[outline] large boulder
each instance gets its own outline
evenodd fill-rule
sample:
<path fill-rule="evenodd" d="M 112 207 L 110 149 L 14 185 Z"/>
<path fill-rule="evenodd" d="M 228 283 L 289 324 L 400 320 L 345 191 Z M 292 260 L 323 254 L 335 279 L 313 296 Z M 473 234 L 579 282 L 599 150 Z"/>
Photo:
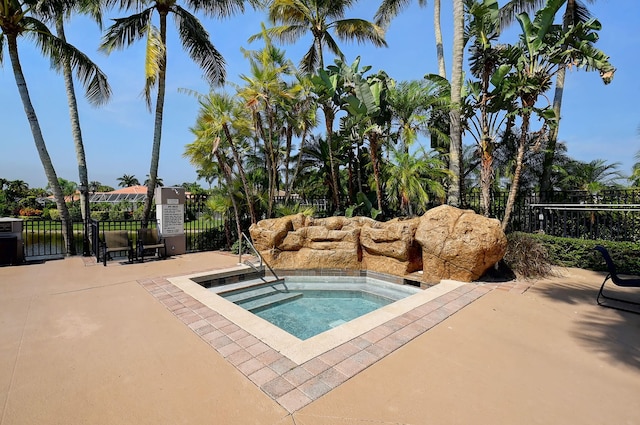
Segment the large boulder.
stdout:
<path fill-rule="evenodd" d="M 274 249 L 281 244 L 283 240 L 287 237 L 288 233 L 293 230 L 292 219 L 297 216 L 286 216 L 280 218 L 260 220 L 257 224 L 251 224 L 249 231 L 255 247 L 261 253 L 268 250 Z"/>
<path fill-rule="evenodd" d="M 414 238 L 415 232 L 420 221 L 416 219 L 404 220 L 395 219 L 385 223 L 375 222 L 365 224 L 361 229 L 360 236 L 360 242 L 362 249 L 362 269 L 371 270 L 394 275 L 405 275 L 422 269 L 421 249 Z"/>
<path fill-rule="evenodd" d="M 415 239 L 422 246 L 423 282 L 438 282 L 442 279 L 450 279 L 469 282 L 477 279 L 504 256 L 507 244 L 507 240 L 498 220 L 484 217 L 475 213 L 471 210 L 463 210 L 444 205 L 429 210 L 421 218 L 415 234 Z"/>

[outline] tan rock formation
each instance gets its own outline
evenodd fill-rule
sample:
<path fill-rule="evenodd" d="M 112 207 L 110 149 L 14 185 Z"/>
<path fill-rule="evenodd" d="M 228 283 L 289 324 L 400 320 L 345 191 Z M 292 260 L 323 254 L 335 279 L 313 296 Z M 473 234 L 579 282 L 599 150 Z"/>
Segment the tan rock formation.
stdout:
<path fill-rule="evenodd" d="M 360 243 L 362 247 L 362 268 L 395 275 L 405 275 L 422 269 L 421 249 L 414 238 L 415 232 L 420 220 L 416 219 L 402 220 L 395 219 L 385 223 L 378 222 L 368 223 L 362 227 L 360 235 Z"/>
<path fill-rule="evenodd" d="M 451 279 L 463 281 L 472 281 L 477 279 L 504 256 L 507 244 L 507 240 L 498 220 L 489 218 L 476 214 L 471 210 L 462 210 L 444 205 L 430 210 L 420 218 L 420 223 L 416 231 L 415 238 L 422 248 L 423 274 L 423 282 L 437 282 L 443 279 Z"/>
<path fill-rule="evenodd" d="M 254 245 L 272 268 L 295 269 L 326 268 L 349 269 L 360 269 L 361 253 L 359 241 L 360 227 L 346 217 L 331 217 L 324 219 L 310 219 L 301 214 L 293 216 L 287 216 L 279 219 L 263 220 L 250 227 L 251 238 L 259 243 Z M 282 229 L 288 229 L 286 233 L 282 233 Z"/>
<path fill-rule="evenodd" d="M 323 268 L 372 270 L 395 275 L 404 276 L 422 269 L 424 282 L 437 282 L 443 279 L 470 281 L 477 279 L 504 256 L 507 241 L 498 221 L 478 215 L 472 211 L 443 206 L 430 210 L 423 217 L 407 220 L 395 219 L 388 222 L 380 222 L 364 217 L 333 217 L 314 219 L 301 214 L 261 221 L 251 226 L 250 233 L 256 248 L 270 266 L 276 269 L 308 269 Z"/>

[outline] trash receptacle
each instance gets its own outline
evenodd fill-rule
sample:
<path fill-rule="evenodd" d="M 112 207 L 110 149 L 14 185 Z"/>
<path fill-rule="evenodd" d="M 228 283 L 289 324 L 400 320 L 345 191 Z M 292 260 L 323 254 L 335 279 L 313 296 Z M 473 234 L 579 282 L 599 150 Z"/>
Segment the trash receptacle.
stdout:
<path fill-rule="evenodd" d="M 24 263 L 24 249 L 22 233 L 23 223 L 21 219 L 9 218 L 2 217 L 0 220 L 0 266 L 5 265 L 16 265 Z"/>
<path fill-rule="evenodd" d="M 17 249 L 18 241 L 16 236 L 0 234 L 0 266 L 11 265 L 17 265 Z"/>

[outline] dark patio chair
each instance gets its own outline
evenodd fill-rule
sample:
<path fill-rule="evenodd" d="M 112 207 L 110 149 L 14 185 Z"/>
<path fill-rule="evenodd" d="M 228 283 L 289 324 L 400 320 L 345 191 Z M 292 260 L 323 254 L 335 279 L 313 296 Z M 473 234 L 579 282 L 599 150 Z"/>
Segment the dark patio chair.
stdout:
<path fill-rule="evenodd" d="M 606 282 L 610 279 L 613 284 L 620 287 L 631 288 L 640 288 L 640 278 L 622 278 L 617 275 L 615 265 L 608 252 L 603 246 L 596 246 L 594 249 L 598 251 L 603 257 L 607 265 L 608 273 L 600 288 L 597 298 L 598 305 L 619 310 L 640 314 L 640 309 L 631 309 L 632 306 L 640 306 L 639 302 L 632 301 L 605 295 L 603 291 Z M 613 301 L 620 304 L 620 305 L 605 303 L 601 300 Z"/>
<path fill-rule="evenodd" d="M 150 250 L 156 250 L 156 254 L 157 258 L 166 258 L 166 243 L 159 233 L 157 228 L 149 228 L 145 229 L 139 229 L 137 235 L 138 252 L 140 256 L 141 262 L 144 262 L 145 251 Z"/>
<path fill-rule="evenodd" d="M 128 255 L 129 262 L 132 262 L 134 258 L 134 252 L 132 242 L 129 236 L 129 232 L 125 230 L 120 230 L 116 231 L 104 231 L 103 234 L 102 248 L 103 260 L 103 265 L 106 266 L 108 258 L 110 257 L 110 253 L 126 251 Z"/>

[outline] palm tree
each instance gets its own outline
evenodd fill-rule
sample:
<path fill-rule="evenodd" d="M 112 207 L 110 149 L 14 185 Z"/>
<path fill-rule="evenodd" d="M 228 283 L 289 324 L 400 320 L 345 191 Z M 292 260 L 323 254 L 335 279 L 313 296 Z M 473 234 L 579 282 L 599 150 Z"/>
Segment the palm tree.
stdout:
<path fill-rule="evenodd" d="M 433 196 L 444 199 L 445 191 L 442 182 L 447 176 L 446 165 L 435 155 L 428 155 L 422 148 L 415 154 L 396 149 L 391 149 L 391 165 L 386 168 L 387 179 L 385 185 L 388 202 L 391 207 L 399 207 L 402 214 L 410 216 L 426 211 Z"/>
<path fill-rule="evenodd" d="M 380 162 L 380 151 L 385 141 L 389 138 L 392 116 L 392 109 L 388 100 L 389 88 L 394 82 L 382 71 L 366 77 L 363 75 L 372 67 L 368 66 L 359 69 L 359 56 L 350 67 L 336 59 L 347 92 L 342 107 L 348 115 L 344 125 L 349 133 L 354 131 L 360 141 L 365 140 L 369 141 L 369 155 L 371 162 L 376 193 L 378 212 L 383 210 L 383 193 Z"/>
<path fill-rule="evenodd" d="M 252 224 L 256 223 L 257 217 L 253 207 L 253 196 L 245 172 L 240 149 L 245 138 L 251 135 L 251 121 L 243 104 L 227 93 L 220 93 L 212 92 L 207 95 L 198 95 L 200 107 L 199 122 L 210 137 L 217 138 L 218 142 L 231 150 L 235 164 L 241 180 Z"/>
<path fill-rule="evenodd" d="M 496 71 L 505 71 L 509 69 L 505 64 L 502 47 L 494 45 L 499 35 L 499 10 L 497 0 L 472 1 L 468 8 L 469 22 L 467 28 L 467 34 L 471 41 L 470 52 L 470 68 L 472 75 L 479 79 L 468 84 L 470 95 L 467 99 L 478 112 L 468 119 L 470 133 L 476 142 L 480 168 L 481 208 L 484 215 L 488 217 L 491 207 L 490 191 L 493 184 L 494 175 L 494 153 L 499 132 L 503 125 L 507 123 L 511 106 L 492 90 L 491 79 Z"/>
<path fill-rule="evenodd" d="M 286 79 L 292 77 L 295 73 L 295 69 L 292 63 L 286 59 L 284 51 L 275 47 L 271 42 L 271 38 L 263 27 L 263 32 L 265 44 L 264 48 L 258 51 L 244 51 L 250 62 L 250 74 L 240 75 L 245 85 L 238 90 L 238 94 L 250 111 L 255 136 L 261 141 L 264 149 L 268 182 L 268 192 L 267 217 L 272 215 L 274 202 L 281 175 L 280 168 L 283 162 L 282 149 L 286 114 L 284 111 L 287 107 L 291 107 L 296 96 L 294 88 L 286 83 Z"/>
<path fill-rule="evenodd" d="M 305 196 L 314 196 L 331 197 L 332 192 L 339 192 L 340 188 L 332 188 L 333 182 L 331 175 L 331 160 L 329 154 L 330 148 L 327 140 L 320 137 L 321 136 L 313 135 L 301 151 L 301 155 L 302 177 L 295 188 Z"/>
<path fill-rule="evenodd" d="M 300 68 L 303 72 L 311 74 L 318 68 L 324 68 L 323 48 L 327 48 L 336 56 L 344 60 L 344 56 L 335 40 L 330 33 L 331 29 L 340 40 L 354 40 L 358 42 L 370 42 L 378 47 L 386 46 L 383 29 L 377 25 L 363 19 L 351 18 L 344 18 L 347 9 L 354 4 L 356 0 L 271 0 L 268 6 L 269 21 L 276 26 L 267 30 L 268 35 L 280 41 L 290 43 L 296 41 L 308 33 L 312 34 L 314 41 L 301 61 Z M 255 34 L 250 40 L 262 37 L 262 34 Z"/>
<path fill-rule="evenodd" d="M 134 175 L 130 175 L 124 174 L 124 175 L 116 179 L 119 181 L 118 186 L 123 187 L 129 187 L 133 186 L 140 185 L 139 181 Z"/>
<path fill-rule="evenodd" d="M 397 84 L 391 85 L 388 98 L 393 114 L 392 118 L 395 131 L 392 137 L 395 141 L 401 144 L 403 152 L 408 152 L 410 147 L 417 139 L 420 134 L 424 136 L 437 129 L 429 128 L 429 118 L 433 107 L 441 105 L 444 101 L 439 95 L 440 86 L 430 81 L 423 80 L 421 81 L 404 81 Z"/>
<path fill-rule="evenodd" d="M 565 190 L 579 190 L 586 191 L 593 195 L 605 189 L 619 186 L 618 182 L 625 178 L 618 169 L 621 163 L 608 163 L 600 158 L 589 162 L 572 161 L 564 167 L 562 176 L 558 184 Z"/>
<path fill-rule="evenodd" d="M 221 85 L 225 79 L 224 58 L 211 42 L 208 33 L 196 17 L 178 4 L 177 0 L 119 0 L 120 8 L 130 8 L 141 11 L 128 17 L 116 19 L 114 24 L 108 28 L 103 38 L 101 49 L 107 53 L 127 47 L 141 38 L 147 38 L 146 59 L 146 81 L 144 93 L 149 109 L 151 109 L 151 90 L 157 87 L 153 143 L 149 176 L 151 181 L 148 186 L 143 215 L 143 227 L 147 226 L 152 206 L 153 193 L 156 183 L 159 161 L 166 83 L 167 55 L 166 49 L 167 25 L 167 18 L 170 13 L 174 16 L 180 40 L 184 48 L 195 63 L 202 68 L 205 77 L 211 85 Z M 208 16 L 227 17 L 239 12 L 243 12 L 245 0 L 221 0 L 213 2 L 193 1 L 185 2 L 196 12 L 201 12 Z M 159 29 L 152 22 L 152 18 L 155 11 L 159 17 Z"/>
<path fill-rule="evenodd" d="M 310 132 L 317 124 L 317 111 L 318 107 L 312 92 L 313 84 L 309 76 L 298 73 L 294 82 L 288 85 L 288 89 L 294 94 L 294 97 L 286 99 L 283 109 L 284 117 L 284 124 L 283 131 L 285 138 L 284 176 L 285 198 L 285 204 L 288 204 L 293 191 L 293 187 L 300 171 L 301 165 L 301 157 L 300 153 L 306 142 Z M 297 157 L 293 157 L 293 140 L 294 136 L 300 140 Z M 296 163 L 292 168 L 292 162 Z"/>
<path fill-rule="evenodd" d="M 409 0 L 383 0 L 375 15 L 375 23 L 382 27 L 387 27 L 392 19 L 400 13 L 410 2 Z M 446 71 L 443 44 L 440 17 L 440 8 L 441 4 L 440 0 L 434 0 L 434 28 L 436 44 L 436 49 L 438 65 L 438 73 L 442 78 L 446 78 Z M 427 5 L 427 0 L 418 0 L 419 7 L 423 7 Z"/>
<path fill-rule="evenodd" d="M 327 69 L 319 68 L 316 75 L 311 76 L 313 86 L 312 90 L 316 97 L 316 100 L 323 112 L 327 140 L 326 145 L 328 149 L 328 155 L 330 170 L 331 186 L 331 196 L 334 210 L 340 210 L 341 207 L 339 185 L 339 171 L 338 160 L 334 152 L 335 139 L 334 136 L 334 122 L 338 111 L 344 102 L 342 98 L 345 90 L 344 83 L 344 79 L 341 74 L 340 65 L 341 61 L 336 58 L 337 66 L 329 66 Z"/>
<path fill-rule="evenodd" d="M 65 55 L 60 63 L 64 78 L 70 117 L 71 127 L 77 159 L 80 185 L 79 185 L 81 213 L 83 221 L 83 240 L 84 254 L 89 256 L 89 217 L 90 213 L 89 198 L 89 182 L 85 151 L 83 142 L 76 96 L 72 73 L 71 57 Z M 66 42 L 64 26 L 64 21 L 70 18 L 72 11 L 77 10 L 82 13 L 90 15 L 101 25 L 101 12 L 102 2 L 98 0 L 76 0 L 68 4 L 56 4 L 56 2 L 41 2 L 38 7 L 53 7 L 53 11 L 57 37 Z M 95 88 L 106 100 L 109 96 L 111 91 L 107 83 L 106 77 L 99 69 L 100 77 L 96 82 Z"/>
<path fill-rule="evenodd" d="M 86 89 L 86 96 L 91 103 L 98 104 L 106 100 L 106 81 L 99 68 L 77 49 L 62 39 L 53 35 L 45 24 L 31 13 L 37 11 L 39 16 L 45 20 L 53 18 L 63 0 L 52 0 L 43 4 L 35 0 L 3 0 L 0 4 L 0 62 L 2 58 L 1 50 L 6 40 L 15 79 L 25 112 L 30 125 L 35 144 L 49 184 L 53 192 L 56 203 L 62 222 L 62 231 L 65 242 L 67 254 L 71 255 L 75 253 L 75 247 L 69 213 L 55 170 L 48 152 L 35 110 L 33 106 L 19 58 L 18 41 L 22 36 L 27 36 L 34 40 L 44 54 L 52 59 L 52 63 L 60 63 L 59 58 L 68 58 L 80 82 Z"/>
<path fill-rule="evenodd" d="M 552 187 L 552 174 L 559 130 L 560 119 L 555 125 L 550 127 L 539 184 L 543 201 Z M 580 0 L 565 0 L 566 4 L 562 22 L 563 30 L 566 31 L 571 27 L 579 23 L 586 23 L 591 17 L 591 13 Z M 524 11 L 530 12 L 539 8 L 545 3 L 543 0 L 512 0 L 501 9 L 501 20 L 503 26 L 509 25 L 514 21 L 517 14 Z M 561 64 L 556 74 L 556 79 L 553 103 L 553 107 L 556 117 L 561 117 L 561 111 L 566 75 L 566 64 Z M 592 5 L 596 0 L 584 0 Z"/>
<path fill-rule="evenodd" d="M 451 109 L 449 113 L 450 117 L 450 137 L 449 160 L 450 179 L 449 183 L 447 204 L 457 207 L 461 205 L 461 178 L 462 144 L 461 103 L 462 80 L 463 76 L 462 69 L 464 54 L 464 0 L 453 0 L 453 52 L 451 82 Z"/>
<path fill-rule="evenodd" d="M 241 238 L 242 228 L 241 230 L 240 211 L 236 198 L 234 188 L 234 180 L 232 167 L 219 145 L 220 139 L 211 132 L 203 119 L 202 110 L 198 116 L 195 126 L 190 129 L 196 138 L 194 142 L 186 146 L 185 156 L 189 157 L 191 163 L 198 166 L 207 163 L 218 168 L 221 174 L 227 187 L 227 193 L 231 202 L 235 217 L 237 236 Z M 216 157 L 216 165 L 211 157 Z"/>
<path fill-rule="evenodd" d="M 156 180 L 156 186 L 154 187 L 162 187 L 164 186 L 163 179 L 159 177 L 157 177 Z M 143 184 L 144 186 L 148 186 L 150 183 L 150 177 L 147 173 L 146 178 Z M 155 191 L 155 188 L 154 189 Z"/>
<path fill-rule="evenodd" d="M 6 190 L 11 198 L 18 198 L 26 196 L 29 189 L 29 185 L 25 182 L 21 180 L 14 180 L 6 182 Z"/>
<path fill-rule="evenodd" d="M 503 230 L 508 226 L 518 188 L 520 175 L 523 167 L 523 160 L 527 144 L 531 140 L 530 121 L 532 113 L 538 114 L 545 122 L 543 129 L 533 135 L 535 140 L 539 140 L 549 122 L 553 125 L 558 120 L 553 110 L 536 108 L 536 104 L 540 95 L 550 88 L 551 80 L 559 68 L 559 64 L 568 64 L 588 70 L 598 70 L 604 83 L 608 84 L 613 77 L 614 69 L 604 53 L 592 47 L 591 41 L 597 39 L 597 32 L 601 27 L 600 23 L 594 19 L 572 26 L 566 31 L 559 25 L 552 24 L 555 15 L 566 0 L 549 0 L 544 8 L 537 12 L 532 23 L 527 13 L 519 14 L 517 18 L 522 30 L 520 43 L 506 50 L 514 68 L 499 84 L 507 98 L 519 101 L 518 112 L 522 122 L 514 173 L 502 224 Z"/>

